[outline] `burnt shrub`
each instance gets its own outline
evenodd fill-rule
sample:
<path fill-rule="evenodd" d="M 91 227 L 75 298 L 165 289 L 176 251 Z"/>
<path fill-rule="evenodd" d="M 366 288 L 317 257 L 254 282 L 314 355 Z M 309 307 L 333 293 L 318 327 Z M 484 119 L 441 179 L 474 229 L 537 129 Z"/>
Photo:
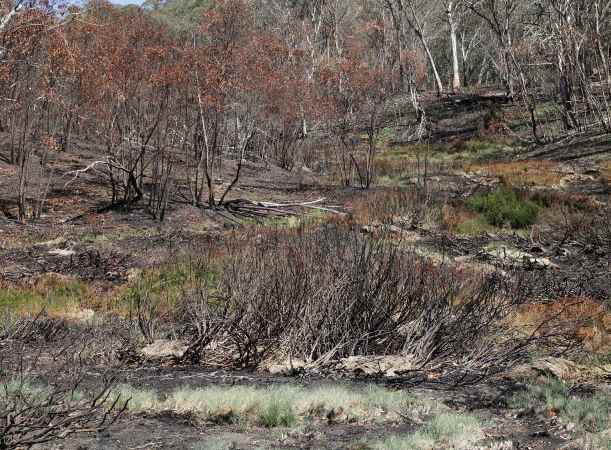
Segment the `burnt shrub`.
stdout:
<path fill-rule="evenodd" d="M 206 285 L 189 293 L 183 300 L 192 332 L 191 344 L 187 357 L 207 361 L 218 360 L 219 350 L 229 362 L 242 366 L 256 365 L 272 352 L 309 361 L 327 360 L 356 355 L 403 354 L 420 368 L 450 363 L 462 369 L 475 368 L 485 370 L 514 361 L 525 347 L 526 341 L 505 338 L 504 320 L 529 295 L 525 279 L 516 281 L 499 274 L 468 275 L 445 266 L 433 264 L 427 259 L 405 250 L 401 244 L 386 238 L 371 239 L 346 226 L 328 225 L 316 229 L 303 227 L 291 230 L 261 230 L 236 237 L 225 260 L 221 278 L 212 295 Z"/>

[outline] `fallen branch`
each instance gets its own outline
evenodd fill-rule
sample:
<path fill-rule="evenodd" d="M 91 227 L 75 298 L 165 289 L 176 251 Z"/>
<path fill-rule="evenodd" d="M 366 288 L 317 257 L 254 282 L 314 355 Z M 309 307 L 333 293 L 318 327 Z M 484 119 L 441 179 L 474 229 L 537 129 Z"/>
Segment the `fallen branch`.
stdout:
<path fill-rule="evenodd" d="M 338 210 L 339 206 L 320 206 L 319 204 L 325 202 L 325 197 L 310 201 L 284 203 L 266 202 L 256 202 L 244 199 L 238 199 L 225 202 L 223 204 L 224 209 L 237 216 L 253 217 L 282 216 L 296 216 L 301 214 L 299 209 L 310 209 L 322 211 L 340 215 L 347 214 Z"/>

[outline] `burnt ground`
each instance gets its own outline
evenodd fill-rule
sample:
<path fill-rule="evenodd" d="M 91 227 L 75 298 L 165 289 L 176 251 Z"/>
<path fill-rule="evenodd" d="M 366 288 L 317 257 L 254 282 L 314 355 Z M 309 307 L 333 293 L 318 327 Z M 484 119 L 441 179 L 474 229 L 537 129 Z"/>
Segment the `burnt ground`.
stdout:
<path fill-rule="evenodd" d="M 109 209 L 110 192 L 101 177 L 89 172 L 72 181 L 69 171 L 80 169 L 99 159 L 103 148 L 75 136 L 70 152 L 52 153 L 50 165 L 53 172 L 43 217 L 34 223 L 20 224 L 16 222 L 16 168 L 0 157 L 0 283 L 22 283 L 49 272 L 72 276 L 82 280 L 112 286 L 126 281 L 130 269 L 155 266 L 182 249 L 203 249 L 216 245 L 238 225 L 225 215 L 188 205 L 188 188 L 178 173 L 176 201 L 170 203 L 164 223 L 154 221 L 145 208 Z M 600 209 L 601 221 L 609 221 L 608 205 L 611 151 L 611 135 L 605 133 L 564 139 L 536 149 L 521 143 L 514 149 L 503 144 L 486 158 L 505 161 L 518 159 L 559 161 L 562 165 L 555 169 L 566 175 L 554 190 L 565 193 L 583 195 L 607 206 Z M 360 189 L 346 188 L 306 167 L 290 172 L 265 161 L 245 161 L 239 183 L 229 197 L 259 201 L 296 202 L 325 198 L 325 203 L 351 214 L 351 204 L 366 194 Z M 483 119 L 491 107 L 500 108 L 507 117 L 516 115 L 517 108 L 495 95 L 466 95 L 439 99 L 425 97 L 423 101 L 431 117 L 431 144 L 452 156 L 464 141 L 472 138 L 482 140 L 489 139 L 480 135 Z M 609 271 L 611 244 L 608 230 L 602 230 L 604 240 L 591 246 L 572 241 L 563 243 L 565 249 L 561 251 L 552 243 L 538 247 L 533 255 L 551 260 L 555 278 L 568 281 L 579 289 L 579 279 L 595 298 L 605 299 L 611 292 L 605 276 Z M 414 229 L 418 235 L 418 246 L 462 261 L 491 262 L 483 248 L 492 243 L 502 243 L 526 252 L 533 250 L 532 238 L 512 232 L 486 233 L 477 236 L 458 236 L 445 230 L 423 228 Z M 446 155 L 435 153 L 432 157 L 428 182 L 435 192 L 435 202 L 460 202 L 474 194 L 491 190 L 500 185 L 501 179 L 480 173 L 465 172 L 460 166 L 461 159 L 446 162 Z M 402 143 L 401 136 L 410 123 L 407 99 L 398 99 L 391 115 L 400 113 L 401 118 L 393 132 L 381 146 L 381 155 L 393 145 L 410 149 L 410 144 Z M 224 161 L 220 175 L 219 190 L 231 180 L 236 161 Z M 0 134 L 0 149 L 8 152 L 9 138 Z M 417 176 L 405 180 L 408 186 L 418 184 Z M 31 176 L 33 185 L 39 182 L 33 170 Z M 443 162 L 435 164 L 437 156 Z M 326 145 L 323 137 L 319 145 Z M 513 133 L 519 135 L 519 126 Z"/>
<path fill-rule="evenodd" d="M 340 423 L 330 420 L 308 423 L 292 429 L 271 429 L 207 423 L 190 414 L 166 412 L 157 414 L 129 414 L 109 429 L 99 433 L 69 439 L 48 448 L 73 450 L 96 449 L 122 450 L 131 449 L 196 449 L 203 448 L 268 449 L 370 449 L 370 445 L 391 435 L 407 435 L 421 427 L 420 421 L 405 420 L 375 423 L 367 422 Z M 395 382 L 388 386 L 393 389 L 408 389 L 417 399 L 438 402 L 454 412 L 474 415 L 482 421 L 486 438 L 477 448 L 500 448 L 550 450 L 562 448 L 578 449 L 573 436 L 557 418 L 528 410 L 508 409 L 507 402 L 512 394 L 523 388 L 519 383 L 500 378 L 487 384 L 449 389 L 433 385 L 403 388 Z M 135 386 L 148 388 L 155 387 L 161 394 L 182 386 L 195 387 L 249 385 L 261 386 L 280 385 L 288 383 L 311 387 L 322 384 L 337 383 L 348 384 L 356 388 L 367 383 L 389 384 L 383 380 L 368 379 L 347 381 L 338 381 L 317 377 L 302 379 L 245 372 L 205 371 L 198 369 L 153 368 L 124 372 L 120 379 Z M 222 441 L 223 447 L 211 446 Z"/>
<path fill-rule="evenodd" d="M 44 216 L 36 223 L 22 224 L 15 221 L 15 168 L 0 158 L 0 287 L 29 286 L 42 275 L 54 273 L 84 281 L 98 292 L 111 292 L 127 282 L 133 270 L 159 266 L 183 252 L 202 253 L 222 247 L 235 231 L 236 224 L 211 211 L 193 207 L 181 201 L 171 204 L 164 223 L 155 222 L 144 209 L 108 210 L 109 192 L 97 177 L 88 174 L 66 187 L 66 172 L 84 167 L 99 156 L 101 149 L 76 139 L 73 152 L 53 155 L 54 176 Z M 332 382 L 385 384 L 394 389 L 408 389 L 417 396 L 441 402 L 456 412 L 471 412 L 483 420 L 487 441 L 485 448 L 494 448 L 492 443 L 513 442 L 508 448 L 533 449 L 582 448 L 556 417 L 529 411 L 517 411 L 507 408 L 507 398 L 521 386 L 514 381 L 499 378 L 487 384 L 451 390 L 434 386 L 402 386 L 400 381 L 369 379 L 361 381 L 333 375 L 296 378 L 249 372 L 212 371 L 201 368 L 154 367 L 126 367 L 119 375 L 119 381 L 164 392 L 186 385 L 196 386 L 250 384 L 260 386 L 288 383 L 307 385 Z M 249 449 L 366 449 L 367 444 L 392 434 L 412 432 L 421 425 L 407 421 L 392 423 L 312 423 L 293 430 L 253 428 L 205 423 L 196 417 L 168 413 L 159 415 L 128 414 L 108 430 L 98 434 L 79 436 L 42 448 L 65 449 L 194 449 L 219 440 L 236 443 L 232 448 Z M 589 246 L 578 240 L 563 242 L 562 249 L 553 241 L 534 244 L 530 236 L 506 230 L 482 233 L 476 236 L 458 235 L 441 228 L 408 227 L 396 222 L 394 231 L 405 244 L 430 257 L 475 269 L 515 269 L 516 262 L 495 257 L 487 249 L 494 244 L 513 248 L 550 264 L 519 265 L 554 287 L 555 296 L 586 295 L 604 303 L 611 297 L 611 239 Z M 351 213 L 351 205 L 365 194 L 361 189 L 339 187 L 308 169 L 293 172 L 259 161 L 249 161 L 233 197 L 267 201 L 288 202 L 326 198 L 326 204 L 338 205 L 340 210 Z M 568 183 L 555 190 L 588 196 L 603 205 L 599 214 L 609 223 L 608 199 L 609 187 L 599 175 L 610 167 L 611 138 L 607 135 L 597 135 L 551 144 L 541 149 L 521 148 L 514 153 L 502 155 L 503 159 L 521 158 L 559 161 L 567 165 L 572 177 Z M 431 133 L 436 144 L 452 146 L 455 141 L 477 137 L 482 117 L 480 106 L 457 99 L 433 111 L 436 120 Z M 446 201 L 461 201 L 469 195 L 495 188 L 501 180 L 459 170 L 432 174 L 437 194 Z M 402 146 L 402 137 L 399 131 L 390 142 Z M 229 179 L 233 162 L 227 162 L 224 177 Z M 6 144 L 5 137 L 0 136 L 0 148 Z"/>

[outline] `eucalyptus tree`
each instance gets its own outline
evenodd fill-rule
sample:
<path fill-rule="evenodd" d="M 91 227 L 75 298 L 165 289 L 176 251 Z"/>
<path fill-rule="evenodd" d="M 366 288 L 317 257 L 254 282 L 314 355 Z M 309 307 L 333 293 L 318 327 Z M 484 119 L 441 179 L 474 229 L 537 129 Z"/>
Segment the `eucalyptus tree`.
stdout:
<path fill-rule="evenodd" d="M 514 64 L 512 60 L 512 54 L 514 43 L 516 36 L 523 24 L 523 15 L 529 4 L 523 0 L 465 0 L 466 7 L 485 22 L 496 38 L 499 52 L 500 53 L 502 77 L 507 91 L 507 95 L 512 98 L 515 96 L 515 77 Z"/>
<path fill-rule="evenodd" d="M 402 49 L 409 48 L 409 30 L 414 34 L 425 52 L 434 80 L 436 91 L 439 96 L 443 93 L 444 89 L 430 43 L 431 23 L 433 19 L 437 16 L 439 11 L 437 2 L 431 2 L 427 0 L 380 0 L 383 6 L 387 8 L 390 13 L 398 35 L 402 42 Z"/>

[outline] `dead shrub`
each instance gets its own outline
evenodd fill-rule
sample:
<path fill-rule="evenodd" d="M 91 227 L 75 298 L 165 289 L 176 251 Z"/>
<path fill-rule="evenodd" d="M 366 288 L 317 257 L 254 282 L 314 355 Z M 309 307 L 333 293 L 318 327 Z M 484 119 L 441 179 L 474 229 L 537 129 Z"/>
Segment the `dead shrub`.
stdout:
<path fill-rule="evenodd" d="M 128 400 L 113 393 L 114 378 L 105 376 L 92 387 L 84 387 L 92 346 L 100 344 L 97 330 L 89 329 L 78 330 L 67 326 L 65 321 L 46 317 L 44 311 L 32 318 L 3 315 L 0 333 L 0 449 L 18 449 L 31 448 L 38 445 L 44 446 L 75 434 L 101 431 L 114 423 L 127 409 Z"/>
<path fill-rule="evenodd" d="M 545 229 L 545 233 L 541 235 L 542 242 L 559 249 L 568 244 L 586 253 L 600 254 L 602 256 L 609 254 L 611 247 L 611 207 L 597 208 L 589 202 L 583 202 L 565 197 L 555 197 L 548 201 L 550 206 L 545 209 L 539 219 L 540 226 Z"/>
<path fill-rule="evenodd" d="M 413 228 L 423 224 L 433 225 L 439 223 L 441 211 L 433 200 L 437 193 L 435 190 L 427 188 L 413 187 L 402 189 L 380 189 L 362 194 L 349 205 L 355 222 L 362 224 L 381 223 L 386 224 L 399 223 L 406 223 Z"/>
<path fill-rule="evenodd" d="M 539 334 L 556 335 L 575 340 L 580 343 L 589 351 L 606 354 L 611 350 L 611 315 L 602 303 L 589 297 L 567 297 L 548 302 L 531 303 L 520 306 L 512 321 L 526 332 L 535 331 Z"/>
<path fill-rule="evenodd" d="M 523 279 L 516 282 L 498 274 L 466 276 L 445 266 L 435 266 L 425 259 L 404 251 L 386 239 L 369 239 L 353 229 L 328 224 L 320 229 L 283 230 L 265 234 L 247 234 L 241 238 L 248 246 L 236 242 L 230 249 L 219 284 L 213 293 L 205 284 L 193 295 L 183 298 L 186 308 L 195 313 L 188 315 L 186 330 L 191 342 L 188 358 L 243 366 L 255 366 L 272 352 L 282 351 L 291 357 L 309 361 L 325 360 L 358 355 L 403 354 L 421 368 L 446 365 L 454 371 L 491 374 L 492 368 L 504 366 L 520 358 L 529 341 L 505 338 L 504 319 L 527 298 L 529 290 Z"/>

